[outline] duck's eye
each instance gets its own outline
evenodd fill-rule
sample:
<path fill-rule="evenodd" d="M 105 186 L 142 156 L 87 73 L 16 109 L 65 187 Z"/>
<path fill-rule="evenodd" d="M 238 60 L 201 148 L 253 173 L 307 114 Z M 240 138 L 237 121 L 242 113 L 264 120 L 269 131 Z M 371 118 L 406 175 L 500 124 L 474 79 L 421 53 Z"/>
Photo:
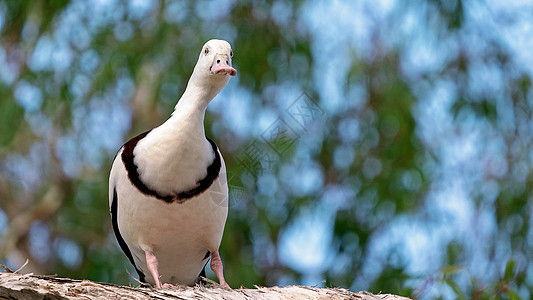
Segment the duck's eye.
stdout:
<path fill-rule="evenodd" d="M 233 52 L 234 51 L 230 50 L 230 57 L 233 57 Z"/>
<path fill-rule="evenodd" d="M 206 47 L 204 50 L 204 54 L 207 55 L 209 53 L 209 49 Z"/>

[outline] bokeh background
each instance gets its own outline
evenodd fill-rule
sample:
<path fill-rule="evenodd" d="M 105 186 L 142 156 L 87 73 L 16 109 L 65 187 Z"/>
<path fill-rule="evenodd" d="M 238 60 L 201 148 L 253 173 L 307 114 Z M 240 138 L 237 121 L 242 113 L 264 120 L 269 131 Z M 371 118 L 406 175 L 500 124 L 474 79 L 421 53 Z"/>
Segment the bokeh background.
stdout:
<path fill-rule="evenodd" d="M 530 299 L 533 295 L 533 198 L 533 133 L 531 76 L 533 71 L 533 4 L 529 1 L 466 0 L 258 1 L 184 1 L 132 0 L 0 1 L 0 263 L 17 270 L 28 258 L 29 262 L 22 271 L 134 285 L 125 269 L 132 270 L 114 239 L 108 214 L 107 181 L 113 156 L 124 141 L 166 120 L 184 89 L 204 42 L 214 37 L 228 40 L 233 46 L 238 74 L 210 105 L 206 117 L 206 133 L 218 143 L 227 163 L 230 192 L 229 216 L 221 248 L 227 281 L 233 286 L 305 284 L 400 294 L 425 299 L 487 298 Z"/>

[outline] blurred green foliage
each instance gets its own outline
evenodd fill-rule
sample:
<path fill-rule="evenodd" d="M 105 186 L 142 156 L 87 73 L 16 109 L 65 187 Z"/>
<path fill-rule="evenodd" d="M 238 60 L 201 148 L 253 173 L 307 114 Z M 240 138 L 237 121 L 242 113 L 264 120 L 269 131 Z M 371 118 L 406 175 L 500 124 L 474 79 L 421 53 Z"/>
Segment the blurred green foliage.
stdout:
<path fill-rule="evenodd" d="M 184 89 L 202 43 L 214 37 L 226 39 L 233 44 L 238 75 L 212 104 L 206 117 L 206 131 L 220 146 L 227 164 L 231 206 L 221 249 L 227 281 L 232 285 L 316 284 L 325 279 L 325 285 L 427 298 L 523 299 L 533 295 L 532 253 L 531 197 L 533 144 L 531 71 L 522 66 L 502 39 L 479 24 L 471 12 L 477 9 L 475 1 L 399 1 L 383 17 L 371 4 L 353 5 L 348 17 L 319 12 L 320 23 L 308 16 L 311 10 L 321 10 L 319 1 L 154 1 L 134 1 L 0 1 L 0 175 L 0 262 L 16 269 L 28 257 L 26 271 L 125 284 L 131 281 L 125 269 L 132 269 L 114 241 L 108 212 L 107 177 L 115 151 L 129 138 L 166 120 Z M 296 254 L 283 242 L 292 228 L 307 241 L 320 234 L 320 222 L 305 227 L 297 221 L 314 214 L 326 224 L 324 251 L 317 251 L 320 263 L 306 261 L 304 253 L 314 252 L 303 244 Z M 367 38 L 353 43 L 351 33 L 362 29 L 338 26 L 347 37 L 338 36 L 332 28 L 368 11 Z M 421 271 L 414 255 L 403 248 L 436 249 Z M 514 18 L 486 9 L 496 26 L 511 27 Z M 454 210 L 443 209 L 449 201 L 460 198 L 463 204 Z M 414 13 L 420 22 L 404 30 Z M 439 236 L 436 228 L 453 230 Z M 290 262 L 300 253 L 303 263 Z M 428 233 L 422 241 L 417 233 L 421 231 Z"/>

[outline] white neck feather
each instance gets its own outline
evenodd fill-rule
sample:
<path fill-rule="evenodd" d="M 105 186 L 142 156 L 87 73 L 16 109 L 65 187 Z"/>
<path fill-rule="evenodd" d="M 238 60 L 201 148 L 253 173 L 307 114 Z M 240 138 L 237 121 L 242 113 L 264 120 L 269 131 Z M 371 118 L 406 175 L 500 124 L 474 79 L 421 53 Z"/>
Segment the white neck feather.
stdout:
<path fill-rule="evenodd" d="M 175 107 L 175 111 L 184 106 L 194 106 L 196 109 L 205 111 L 206 107 L 210 102 L 224 87 L 228 82 L 230 78 L 211 78 L 199 75 L 200 71 L 197 71 L 195 66 L 195 68 L 184 93 L 178 102 Z"/>

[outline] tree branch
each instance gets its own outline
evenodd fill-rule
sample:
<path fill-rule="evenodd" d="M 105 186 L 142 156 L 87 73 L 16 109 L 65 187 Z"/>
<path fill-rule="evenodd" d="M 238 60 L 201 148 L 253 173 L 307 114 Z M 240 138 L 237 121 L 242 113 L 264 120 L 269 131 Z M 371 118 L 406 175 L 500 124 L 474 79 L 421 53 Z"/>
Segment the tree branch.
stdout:
<path fill-rule="evenodd" d="M 387 294 L 376 295 L 366 292 L 353 293 L 345 289 L 335 288 L 318 288 L 302 286 L 272 287 L 257 287 L 253 289 L 242 288 L 236 289 L 226 289 L 217 285 L 188 287 L 181 286 L 171 289 L 164 289 L 158 290 L 149 288 L 122 286 L 106 283 L 99 283 L 86 280 L 78 280 L 41 275 L 10 273 L 0 273 L 0 299 L 113 299 L 130 299 L 134 300 L 147 299 L 171 300 L 180 299 L 184 300 L 191 299 L 315 299 L 328 299 L 397 300 L 407 300 L 408 298 Z"/>

